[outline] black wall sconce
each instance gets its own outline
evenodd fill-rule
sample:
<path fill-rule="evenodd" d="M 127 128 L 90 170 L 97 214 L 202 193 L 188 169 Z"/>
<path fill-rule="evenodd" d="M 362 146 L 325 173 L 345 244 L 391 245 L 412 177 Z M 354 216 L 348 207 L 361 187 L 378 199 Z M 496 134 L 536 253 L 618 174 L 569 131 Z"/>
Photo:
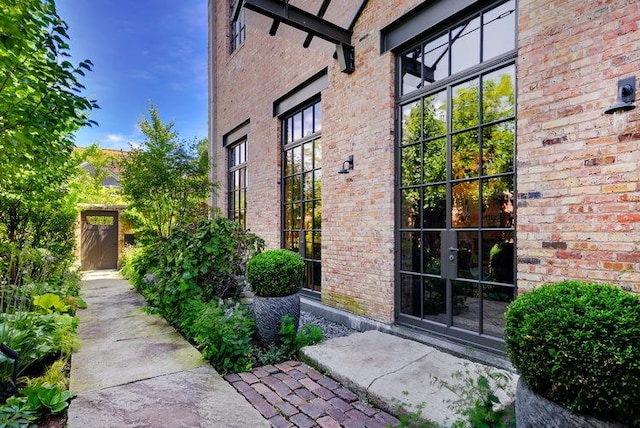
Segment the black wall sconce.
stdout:
<path fill-rule="evenodd" d="M 354 159 L 353 155 L 349 155 L 347 159 L 343 163 L 342 169 L 337 173 L 341 174 L 348 174 L 350 170 L 354 170 Z"/>
<path fill-rule="evenodd" d="M 14 350 L 8 346 L 1 342 L 0 347 L 0 352 L 13 361 L 13 369 L 8 390 L 11 395 L 16 395 L 18 391 L 17 382 L 18 366 L 18 362 L 19 354 Z"/>
<path fill-rule="evenodd" d="M 614 130 L 618 132 L 622 132 L 627 122 L 626 112 L 627 112 L 636 108 L 635 102 L 636 84 L 636 80 L 635 76 L 628 77 L 618 80 L 617 87 L 618 85 L 617 97 L 615 103 L 603 111 L 606 114 L 612 115 L 612 119 Z"/>

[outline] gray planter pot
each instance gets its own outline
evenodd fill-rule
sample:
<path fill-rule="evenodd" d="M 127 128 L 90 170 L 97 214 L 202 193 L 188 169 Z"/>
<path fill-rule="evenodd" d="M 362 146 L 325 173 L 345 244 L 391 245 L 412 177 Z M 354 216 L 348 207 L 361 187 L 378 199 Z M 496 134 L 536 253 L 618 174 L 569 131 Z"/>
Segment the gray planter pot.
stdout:
<path fill-rule="evenodd" d="M 550 428 L 620 428 L 627 426 L 623 424 L 604 421 L 591 417 L 572 414 L 564 408 L 533 392 L 521 377 L 517 383 L 515 411 L 516 409 L 516 426 L 519 428 L 537 428 L 541 427 Z"/>
<path fill-rule="evenodd" d="M 288 315 L 292 316 L 294 320 L 294 324 L 297 328 L 300 316 L 300 294 L 297 293 L 293 295 L 280 297 L 261 297 L 256 295 L 253 300 L 253 311 L 258 337 L 264 346 L 280 345 L 280 329 L 282 317 Z"/>

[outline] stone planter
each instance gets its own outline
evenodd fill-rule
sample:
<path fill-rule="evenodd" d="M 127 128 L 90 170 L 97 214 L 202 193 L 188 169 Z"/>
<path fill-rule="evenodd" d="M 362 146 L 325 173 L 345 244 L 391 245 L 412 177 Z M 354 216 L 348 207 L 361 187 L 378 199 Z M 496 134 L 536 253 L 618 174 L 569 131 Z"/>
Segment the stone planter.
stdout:
<path fill-rule="evenodd" d="M 572 414 L 564 408 L 545 398 L 533 392 L 521 377 L 517 384 L 515 409 L 516 413 L 516 426 L 519 428 L 537 428 L 541 427 L 550 428 L 621 428 L 627 426 L 621 423 L 602 421 L 592 417 Z"/>
<path fill-rule="evenodd" d="M 277 297 L 262 297 L 256 295 L 253 299 L 253 311 L 258 337 L 264 346 L 268 346 L 273 345 L 278 346 L 280 343 L 280 329 L 282 317 L 286 315 L 292 316 L 294 320 L 294 324 L 297 328 L 300 316 L 300 294 L 297 293 L 289 296 Z"/>

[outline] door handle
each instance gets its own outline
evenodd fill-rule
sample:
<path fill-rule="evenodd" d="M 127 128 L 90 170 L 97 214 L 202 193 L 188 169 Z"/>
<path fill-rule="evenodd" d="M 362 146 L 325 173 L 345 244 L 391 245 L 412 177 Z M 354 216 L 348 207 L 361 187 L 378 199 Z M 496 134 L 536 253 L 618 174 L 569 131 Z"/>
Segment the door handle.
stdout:
<path fill-rule="evenodd" d="M 449 247 L 448 251 L 449 249 L 449 251 L 453 251 L 457 252 L 461 250 L 458 248 L 453 247 Z"/>

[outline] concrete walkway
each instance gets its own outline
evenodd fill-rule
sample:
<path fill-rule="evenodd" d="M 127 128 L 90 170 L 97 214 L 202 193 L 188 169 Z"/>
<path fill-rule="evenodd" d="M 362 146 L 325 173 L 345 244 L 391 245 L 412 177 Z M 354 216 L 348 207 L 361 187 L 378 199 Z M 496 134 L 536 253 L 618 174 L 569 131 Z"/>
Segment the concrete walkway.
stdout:
<path fill-rule="evenodd" d="M 329 340 L 303 349 L 303 357 L 309 364 L 291 361 L 275 365 L 255 368 L 251 373 L 231 374 L 222 379 L 193 347 L 159 316 L 146 314 L 141 309 L 145 304 L 143 298 L 115 272 L 100 271 L 85 274 L 81 294 L 90 307 L 77 313 L 80 319 L 78 331 L 83 346 L 72 358 L 70 390 L 79 394 L 69 407 L 69 428 L 133 427 L 378 427 L 398 426 L 399 420 L 392 416 L 405 411 L 416 413 L 442 427 L 450 426 L 459 417 L 451 403 L 459 398 L 464 378 L 476 379 L 478 374 L 499 373 L 511 376 L 506 393 L 497 392 L 503 404 L 511 403 L 518 376 L 441 352 L 430 346 L 377 331 L 369 331 Z"/>
<path fill-rule="evenodd" d="M 88 309 L 78 311 L 79 322 L 78 333 L 82 347 L 72 356 L 70 390 L 78 394 L 69 407 L 68 424 L 69 428 L 157 427 L 270 427 L 269 423 L 206 362 L 196 350 L 159 316 L 146 314 L 140 309 L 145 305 L 144 300 L 116 271 L 96 271 L 84 274 L 81 295 L 88 305 Z"/>

